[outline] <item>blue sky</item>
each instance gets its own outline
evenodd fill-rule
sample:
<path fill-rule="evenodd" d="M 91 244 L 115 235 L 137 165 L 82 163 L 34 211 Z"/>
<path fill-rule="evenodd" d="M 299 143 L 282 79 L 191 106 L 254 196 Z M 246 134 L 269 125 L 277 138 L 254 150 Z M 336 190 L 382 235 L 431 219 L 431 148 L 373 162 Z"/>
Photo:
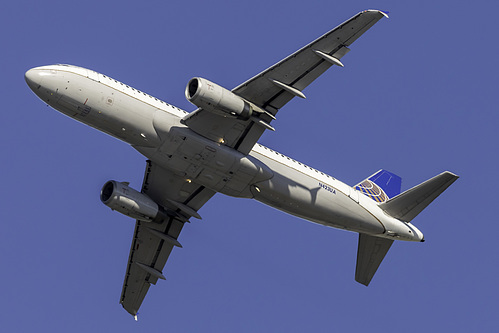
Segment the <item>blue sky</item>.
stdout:
<path fill-rule="evenodd" d="M 3 4 L 0 19 L 3 68 L 1 79 L 3 129 L 0 133 L 2 175 L 0 220 L 2 224 L 0 318 L 4 331 L 87 331 L 262 332 L 328 332 L 332 331 L 409 332 L 431 331 L 492 332 L 497 327 L 498 293 L 497 202 L 489 184 L 497 175 L 498 112 L 497 107 L 498 72 L 497 15 L 499 4 L 495 1 L 327 1 L 164 1 L 18 1 Z M 372 8 L 390 11 L 390 19 L 383 19 L 352 45 L 350 53 L 342 59 L 345 68 L 332 68 L 305 90 L 307 100 L 294 100 L 279 112 L 274 133 L 266 133 L 259 142 L 353 185 L 383 167 L 401 176 L 405 190 L 447 169 L 462 177 L 413 221 L 425 234 L 426 243 L 395 243 L 368 288 L 353 282 L 358 235 L 305 222 L 254 201 L 216 195 L 200 212 L 204 220 L 194 221 L 184 229 L 179 239 L 185 248 L 174 250 L 164 270 L 167 280 L 152 286 L 135 323 L 118 303 L 135 222 L 100 204 L 99 189 L 109 178 L 129 182 L 140 189 L 146 159 L 124 143 L 74 121 L 45 106 L 25 85 L 23 73 L 31 67 L 56 63 L 67 63 L 94 69 L 189 111 L 195 108 L 184 98 L 184 88 L 190 78 L 198 75 L 231 89 L 360 11 Z"/>

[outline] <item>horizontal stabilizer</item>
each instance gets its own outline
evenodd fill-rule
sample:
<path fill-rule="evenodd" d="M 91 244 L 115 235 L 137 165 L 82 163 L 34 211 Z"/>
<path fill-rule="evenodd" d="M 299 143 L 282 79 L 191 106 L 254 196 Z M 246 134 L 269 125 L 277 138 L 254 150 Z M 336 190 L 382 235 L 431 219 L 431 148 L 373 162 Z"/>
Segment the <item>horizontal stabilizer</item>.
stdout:
<path fill-rule="evenodd" d="M 415 217 L 455 181 L 460 177 L 450 172 L 446 171 L 400 194 L 379 205 L 386 213 L 395 218 L 405 222 L 410 222 Z"/>
<path fill-rule="evenodd" d="M 370 282 L 393 242 L 393 240 L 381 238 L 359 233 L 359 237 L 357 259 L 355 278 L 356 281 L 364 285 L 368 286 Z"/>

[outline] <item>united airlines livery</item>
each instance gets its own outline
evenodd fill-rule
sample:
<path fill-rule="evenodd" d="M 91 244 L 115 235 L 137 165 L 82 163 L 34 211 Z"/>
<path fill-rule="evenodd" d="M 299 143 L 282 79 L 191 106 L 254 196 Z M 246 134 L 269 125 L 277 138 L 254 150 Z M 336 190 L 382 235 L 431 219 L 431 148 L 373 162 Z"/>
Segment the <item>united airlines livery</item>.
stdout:
<path fill-rule="evenodd" d="M 111 180 L 104 184 L 100 196 L 102 202 L 111 208 L 136 220 L 120 301 L 125 310 L 135 317 L 151 285 L 164 278 L 163 268 L 174 247 L 180 247 L 179 234 L 190 218 L 202 219 L 198 210 L 216 193 L 242 198 L 254 199 L 292 215 L 320 224 L 359 233 L 357 262 L 355 280 L 367 287 L 394 240 L 423 242 L 423 233 L 410 223 L 419 213 L 459 177 L 447 171 L 401 193 L 401 177 L 382 169 L 355 186 L 347 185 L 331 176 L 257 143 L 264 130 L 274 131 L 272 124 L 279 110 L 294 97 L 305 98 L 303 90 L 331 66 L 343 67 L 342 59 L 349 51 L 352 43 L 387 14 L 377 10 L 367 10 L 358 14 L 264 71 L 231 90 L 226 89 L 204 78 L 196 77 L 188 82 L 185 92 L 186 98 L 198 108 L 189 113 L 107 76 L 88 69 L 69 65 L 52 65 L 33 68 L 24 73 L 27 84 L 40 99 L 63 114 L 126 142 L 147 158 L 142 188 L 138 191 L 130 187 L 129 183 Z"/>

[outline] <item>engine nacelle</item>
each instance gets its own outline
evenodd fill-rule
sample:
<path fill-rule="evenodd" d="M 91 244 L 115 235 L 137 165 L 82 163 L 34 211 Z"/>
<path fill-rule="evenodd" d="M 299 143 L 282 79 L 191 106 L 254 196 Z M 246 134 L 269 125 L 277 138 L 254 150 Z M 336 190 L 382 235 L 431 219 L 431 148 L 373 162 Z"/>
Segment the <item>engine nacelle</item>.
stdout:
<path fill-rule="evenodd" d="M 195 105 L 208 111 L 219 114 L 223 116 L 231 116 L 246 120 L 250 118 L 253 112 L 253 108 L 247 101 L 228 90 L 220 86 L 205 79 L 196 77 L 190 80 L 186 88 L 185 93 L 187 100 Z"/>
<path fill-rule="evenodd" d="M 111 180 L 104 185 L 101 191 L 100 198 L 102 202 L 113 210 L 115 210 L 123 214 L 138 220 L 148 222 L 160 222 L 165 216 L 164 209 L 161 207 L 146 195 L 135 190 L 126 184 Z"/>

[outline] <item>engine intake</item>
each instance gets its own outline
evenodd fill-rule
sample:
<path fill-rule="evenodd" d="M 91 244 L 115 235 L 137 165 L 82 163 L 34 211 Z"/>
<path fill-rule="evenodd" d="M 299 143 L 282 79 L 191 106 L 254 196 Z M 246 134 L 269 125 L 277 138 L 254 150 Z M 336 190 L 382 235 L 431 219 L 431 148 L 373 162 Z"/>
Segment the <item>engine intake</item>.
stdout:
<path fill-rule="evenodd" d="M 253 108 L 246 100 L 226 89 L 218 85 L 203 78 L 195 77 L 190 80 L 186 88 L 185 93 L 187 100 L 199 107 L 211 112 L 224 116 L 230 116 L 245 120 L 249 119 L 253 113 Z"/>
<path fill-rule="evenodd" d="M 129 187 L 127 183 L 123 183 L 111 180 L 104 185 L 101 191 L 100 198 L 103 203 L 112 209 L 135 219 L 146 222 L 161 222 L 166 216 L 163 208 L 146 195 L 137 191 L 130 187 Z"/>

